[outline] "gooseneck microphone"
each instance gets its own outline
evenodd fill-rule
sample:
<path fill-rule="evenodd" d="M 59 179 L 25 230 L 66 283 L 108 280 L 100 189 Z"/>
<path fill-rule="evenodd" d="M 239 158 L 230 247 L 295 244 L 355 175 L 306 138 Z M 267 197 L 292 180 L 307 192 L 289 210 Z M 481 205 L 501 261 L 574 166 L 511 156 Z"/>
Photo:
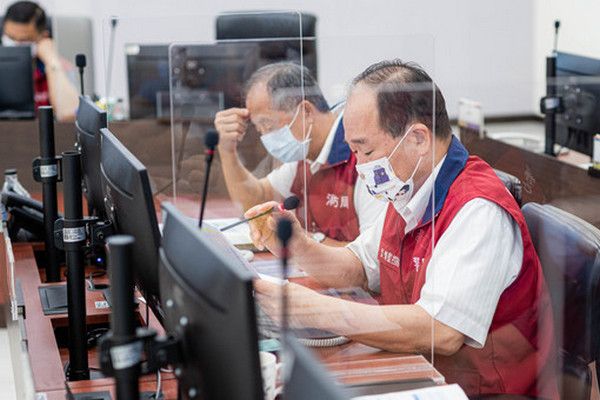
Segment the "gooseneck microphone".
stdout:
<path fill-rule="evenodd" d="M 559 32 L 560 24 L 560 20 L 555 20 L 554 25 L 555 30 L 554 39 L 554 47 L 553 51 L 555 55 L 557 52 L 557 45 Z"/>
<path fill-rule="evenodd" d="M 281 263 L 282 279 L 287 281 L 288 273 L 288 265 L 289 253 L 288 244 L 293 232 L 292 227 L 292 223 L 289 219 L 284 217 L 279 220 L 277 224 L 277 233 L 281 246 Z M 286 365 L 282 362 L 289 362 L 285 358 L 287 347 L 288 314 L 288 285 L 284 284 L 282 288 L 281 307 L 282 312 L 281 317 L 281 331 L 282 345 L 284 350 L 281 354 L 281 359 L 282 365 Z M 282 389 L 283 399 L 287 398 L 285 391 L 285 379 L 282 381 L 284 386 Z"/>
<path fill-rule="evenodd" d="M 300 200 L 297 196 L 293 195 L 284 200 L 284 202 L 264 212 L 252 217 L 243 219 L 232 224 L 224 227 L 219 230 L 224 231 L 239 225 L 263 216 L 268 214 L 274 211 L 292 210 L 297 208 L 300 202 Z"/>
<path fill-rule="evenodd" d="M 83 80 L 84 73 L 84 69 L 86 66 L 86 56 L 83 54 L 77 54 L 75 60 L 76 65 L 79 71 L 80 79 L 81 94 L 83 97 L 84 93 L 84 78 Z"/>
<path fill-rule="evenodd" d="M 199 226 L 201 229 L 203 219 L 204 211 L 208 189 L 208 185 L 210 169 L 215 152 L 215 148 L 218 143 L 219 139 L 219 135 L 217 131 L 213 130 L 207 130 L 204 136 L 204 139 L 206 159 L 206 170 L 200 210 L 199 221 Z"/>

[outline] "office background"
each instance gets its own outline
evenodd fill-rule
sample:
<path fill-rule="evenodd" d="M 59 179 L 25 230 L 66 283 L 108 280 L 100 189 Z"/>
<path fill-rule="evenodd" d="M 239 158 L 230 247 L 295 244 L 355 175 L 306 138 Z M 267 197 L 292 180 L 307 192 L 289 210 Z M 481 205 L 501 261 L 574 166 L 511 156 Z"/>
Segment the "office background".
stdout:
<path fill-rule="evenodd" d="M 600 11 L 600 3 L 592 0 L 576 0 L 568 2 L 557 0 L 428 0 L 424 1 L 358 0 L 257 0 L 250 2 L 243 0 L 205 1 L 174 0 L 168 1 L 107 0 L 100 2 L 89 0 L 39 0 L 40 4 L 51 14 L 89 17 L 93 22 L 96 94 L 103 95 L 105 91 L 105 49 L 107 18 L 114 15 L 123 18 L 164 18 L 170 26 L 163 26 L 165 30 L 180 28 L 176 25 L 177 15 L 213 15 L 226 11 L 265 10 L 298 10 L 315 14 L 317 18 L 317 36 L 324 38 L 371 36 L 376 47 L 377 37 L 419 35 L 430 36 L 435 44 L 432 56 L 435 65 L 428 67 L 446 96 L 451 116 L 456 116 L 458 98 L 463 97 L 474 99 L 483 103 L 486 116 L 512 116 L 537 114 L 539 101 L 545 90 L 545 58 L 553 47 L 554 19 L 560 19 L 562 23 L 558 45 L 560 50 L 600 58 L 600 28 L 595 17 Z M 210 40 L 214 30 L 213 26 L 195 26 L 190 33 L 190 40 Z M 114 70 L 114 86 L 118 87 L 124 83 L 124 72 Z M 341 60 L 348 57 L 344 49 L 333 49 L 340 52 L 331 58 Z M 0 10 L 2 14 L 12 1 L 0 0 Z M 115 49 L 115 57 L 122 56 L 122 49 Z M 327 76 L 321 76 L 322 84 L 327 87 Z"/>

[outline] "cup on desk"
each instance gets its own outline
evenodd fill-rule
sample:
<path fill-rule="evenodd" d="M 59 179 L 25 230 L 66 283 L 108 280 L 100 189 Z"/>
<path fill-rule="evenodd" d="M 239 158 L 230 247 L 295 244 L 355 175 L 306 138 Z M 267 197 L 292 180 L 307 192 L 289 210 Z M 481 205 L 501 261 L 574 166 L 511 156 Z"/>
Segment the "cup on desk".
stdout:
<path fill-rule="evenodd" d="M 276 385 L 277 381 L 277 377 L 281 366 L 281 364 L 277 364 L 276 356 L 274 354 L 264 351 L 260 351 L 259 354 L 261 366 L 261 371 L 263 383 L 263 387 L 264 397 L 265 400 L 274 400 L 277 394 Z"/>

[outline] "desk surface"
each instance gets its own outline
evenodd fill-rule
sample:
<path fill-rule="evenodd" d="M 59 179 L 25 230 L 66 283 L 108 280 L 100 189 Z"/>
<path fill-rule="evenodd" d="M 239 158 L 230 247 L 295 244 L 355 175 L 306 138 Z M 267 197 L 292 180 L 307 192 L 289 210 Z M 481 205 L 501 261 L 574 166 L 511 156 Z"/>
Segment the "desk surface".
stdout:
<path fill-rule="evenodd" d="M 545 154 L 539 154 L 486 137 L 480 139 L 477 133 L 467 130 L 461 132 L 461 141 L 470 154 L 477 155 L 493 167 L 513 175 L 520 179 L 523 187 L 523 204 L 528 202 L 549 203 L 567 211 L 600 228 L 600 213 L 597 208 L 600 203 L 600 179 L 592 177 L 583 169 Z"/>
<path fill-rule="evenodd" d="M 41 278 L 34 259 L 33 246 L 25 243 L 16 243 L 14 247 L 16 276 L 22 280 L 27 314 L 25 324 L 27 348 L 36 392 L 45 392 L 49 399 L 64 399 L 65 393 L 63 367 L 68 357 L 66 349 L 57 349 L 54 333 L 54 328 L 66 323 L 66 315 L 45 316 L 42 311 L 37 287 L 41 285 Z M 315 353 L 332 372 L 335 378 L 346 384 L 358 384 L 368 382 L 380 382 L 404 380 L 409 381 L 432 379 L 437 383 L 443 383 L 443 378 L 424 357 L 389 353 L 354 342 L 341 346 L 314 349 Z M 90 381 L 70 382 L 69 386 L 74 393 L 109 390 L 115 399 L 113 379 L 104 378 Z M 99 293 L 87 291 L 86 296 L 88 315 L 88 323 L 107 322 L 109 317 L 109 309 L 96 309 L 94 302 L 101 299 L 96 297 Z M 176 382 L 172 375 L 163 375 L 163 386 L 169 399 L 176 397 Z M 140 379 L 141 390 L 154 390 L 156 386 L 156 376 L 146 376 Z M 89 362 L 91 367 L 97 366 L 95 351 L 91 351 Z"/>

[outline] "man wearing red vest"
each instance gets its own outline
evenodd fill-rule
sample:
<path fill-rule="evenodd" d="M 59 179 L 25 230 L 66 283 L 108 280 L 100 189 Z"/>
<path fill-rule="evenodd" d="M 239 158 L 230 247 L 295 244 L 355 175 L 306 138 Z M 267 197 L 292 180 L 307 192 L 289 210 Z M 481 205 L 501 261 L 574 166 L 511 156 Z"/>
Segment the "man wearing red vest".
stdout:
<path fill-rule="evenodd" d="M 434 355 L 434 365 L 450 383 L 459 383 L 467 394 L 510 393 L 537 396 L 550 399 L 558 399 L 551 307 L 540 265 L 519 207 L 489 166 L 479 158 L 471 156 L 452 134 L 443 96 L 426 72 L 414 64 L 393 60 L 372 65 L 354 80 L 345 110 L 345 137 L 357 159 L 357 171 L 372 195 L 388 203 L 386 216 L 345 248 L 326 248 L 295 234 L 290 244 L 290 251 L 295 261 L 321 285 L 327 287 L 360 286 L 378 294 L 379 305 L 355 303 L 319 294 L 299 285 L 288 284 L 290 311 L 302 324 L 332 331 L 372 346 L 391 351 Z M 251 225 L 255 245 L 276 249 L 273 215 Z M 278 315 L 278 285 L 257 279 L 255 287 L 264 310 L 274 316 Z M 267 203 L 247 211 L 249 217 L 273 205 Z"/>
<path fill-rule="evenodd" d="M 52 105 L 58 119 L 73 119 L 78 105 L 78 92 L 65 73 L 66 61 L 61 59 L 56 53 L 53 40 L 49 37 L 49 33 L 46 27 L 47 19 L 44 10 L 36 3 L 29 1 L 20 1 L 11 5 L 7 10 L 5 15 L 1 41 L 3 46 L 30 46 L 32 50 L 32 55 L 35 59 L 34 86 L 36 109 L 40 106 Z"/>
<path fill-rule="evenodd" d="M 231 198 L 245 210 L 254 205 L 271 200 L 281 201 L 293 194 L 301 199 L 300 207 L 295 212 L 314 239 L 329 245 L 341 246 L 355 239 L 361 231 L 372 224 L 385 211 L 385 207 L 370 196 L 363 185 L 357 181 L 356 159 L 345 142 L 341 110 L 331 111 L 316 81 L 308 69 L 293 63 L 286 62 L 267 65 L 256 71 L 246 83 L 244 88 L 246 108 L 232 108 L 218 112 L 214 122 L 220 137 L 218 148 L 226 184 Z M 241 163 L 237 150 L 237 143 L 243 139 L 249 121 L 253 123 L 261 135 L 261 141 L 269 153 L 283 164 L 264 178 L 258 179 Z"/>

